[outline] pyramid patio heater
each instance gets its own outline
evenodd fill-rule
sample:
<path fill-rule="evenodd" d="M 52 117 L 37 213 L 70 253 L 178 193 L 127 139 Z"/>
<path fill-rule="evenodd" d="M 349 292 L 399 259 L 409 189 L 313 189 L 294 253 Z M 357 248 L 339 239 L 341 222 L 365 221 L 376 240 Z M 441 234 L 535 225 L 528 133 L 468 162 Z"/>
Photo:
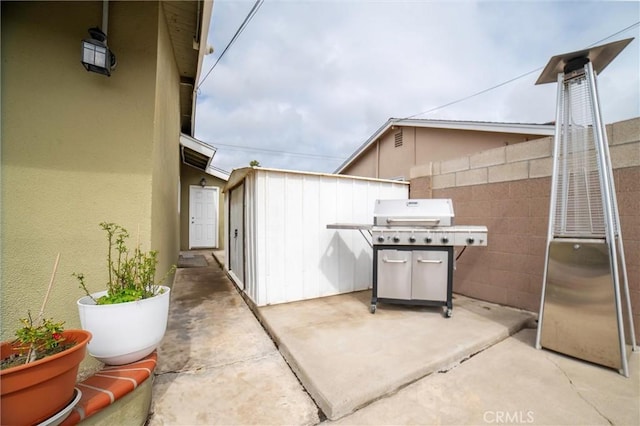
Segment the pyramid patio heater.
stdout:
<path fill-rule="evenodd" d="M 549 220 L 543 285 L 535 348 L 544 348 L 615 369 L 625 376 L 629 376 L 627 359 L 631 350 L 637 350 L 636 346 L 624 253 L 610 157 L 605 128 L 601 118 L 595 77 L 634 39 L 630 38 L 583 50 L 552 57 L 535 84 L 558 83 Z"/>

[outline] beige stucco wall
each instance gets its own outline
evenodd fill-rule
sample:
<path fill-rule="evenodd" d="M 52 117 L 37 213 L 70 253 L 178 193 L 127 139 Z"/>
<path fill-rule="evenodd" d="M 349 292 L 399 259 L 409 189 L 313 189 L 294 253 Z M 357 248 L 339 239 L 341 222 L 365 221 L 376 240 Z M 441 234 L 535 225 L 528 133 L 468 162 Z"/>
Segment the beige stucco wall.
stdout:
<path fill-rule="evenodd" d="M 360 158 L 343 171 L 341 174 L 347 175 L 367 177 L 372 177 L 374 178 L 378 176 L 378 147 L 379 141 L 375 141 L 366 151 L 362 153 Z"/>
<path fill-rule="evenodd" d="M 87 29 L 101 23 L 102 2 L 46 2 L 2 2 L 2 120 L 1 323 L 1 339 L 11 338 L 19 317 L 39 310 L 57 253 L 62 254 L 55 284 L 47 309 L 47 316 L 66 321 L 67 328 L 80 327 L 75 301 L 83 295 L 71 273 L 83 272 L 92 291 L 102 290 L 106 281 L 106 237 L 97 225 L 103 221 L 116 222 L 129 229 L 134 243 L 138 227 L 142 249 L 159 249 L 162 257 L 162 267 L 175 262 L 179 241 L 177 228 L 178 160 L 177 74 L 158 4 L 154 2 L 110 2 L 109 45 L 118 57 L 118 66 L 110 78 L 85 71 L 80 62 L 80 41 L 88 36 Z M 156 75 L 157 66 L 162 66 L 163 72 Z"/>
<path fill-rule="evenodd" d="M 522 134 L 446 129 L 413 127 L 409 126 L 399 126 L 390 129 L 380 137 L 379 142 L 375 143 L 352 164 L 344 170 L 341 174 L 369 177 L 391 179 L 400 178 L 409 179 L 411 167 L 433 161 L 440 161 L 471 154 L 495 147 L 501 147 L 534 139 L 538 136 Z M 395 136 L 397 132 L 402 132 L 402 146 L 395 147 Z"/>
<path fill-rule="evenodd" d="M 407 175 L 405 171 L 415 164 L 415 160 L 416 142 L 421 143 L 421 141 L 416 141 L 416 135 L 415 128 L 409 127 L 402 127 L 404 128 L 392 129 L 380 138 L 379 149 L 378 173 L 380 178 L 406 179 Z M 402 133 L 402 146 L 395 147 L 395 135 L 400 132 Z"/>
<path fill-rule="evenodd" d="M 181 167 L 181 192 L 180 208 L 181 212 L 180 233 L 181 237 L 180 246 L 181 250 L 189 250 L 189 226 L 190 222 L 189 209 L 189 189 L 191 185 L 198 185 L 202 178 L 206 178 L 206 186 L 213 186 L 219 188 L 218 211 L 218 248 L 224 249 L 224 195 L 222 191 L 227 182 L 216 177 L 200 171 L 192 167 L 182 164 Z"/>
<path fill-rule="evenodd" d="M 157 57 L 155 112 L 153 147 L 151 231 L 151 247 L 159 250 L 158 279 L 162 277 L 172 264 L 177 262 L 180 242 L 179 213 L 178 209 L 179 181 L 179 143 L 180 127 L 179 92 L 180 75 L 176 64 L 164 13 L 160 6 L 156 15 L 158 32 Z M 163 284 L 171 285 L 174 277 L 170 275 Z"/>

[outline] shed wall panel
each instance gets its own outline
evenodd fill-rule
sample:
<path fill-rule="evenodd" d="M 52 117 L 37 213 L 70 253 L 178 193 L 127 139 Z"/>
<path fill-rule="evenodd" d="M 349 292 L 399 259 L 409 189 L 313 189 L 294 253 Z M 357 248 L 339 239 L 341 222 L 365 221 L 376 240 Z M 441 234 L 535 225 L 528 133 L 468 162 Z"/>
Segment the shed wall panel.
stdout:
<path fill-rule="evenodd" d="M 322 277 L 316 272 L 320 263 L 322 252 L 321 250 L 322 242 L 320 237 L 316 239 L 311 238 L 307 238 L 306 233 L 298 237 L 302 240 L 302 249 L 305 259 L 315 259 L 317 263 L 304 264 L 303 270 L 302 299 L 306 299 L 319 297 L 320 293 L 320 285 Z M 321 186 L 320 179 L 316 176 L 305 176 L 304 179 L 301 205 L 305 207 L 302 210 L 303 217 L 301 225 L 302 229 L 314 229 L 321 226 L 323 222 L 319 194 L 319 190 Z"/>
<path fill-rule="evenodd" d="M 334 285 L 339 279 L 338 260 L 339 255 L 338 248 L 338 240 L 336 236 L 330 233 L 321 232 L 316 234 L 321 254 L 319 268 L 321 278 L 320 285 L 318 290 L 319 296 L 335 294 Z M 322 226 L 321 222 L 331 223 L 338 221 L 339 211 L 336 180 L 326 177 L 322 177 L 319 190 L 320 217 L 321 223 L 317 225 L 316 229 Z"/>
<path fill-rule="evenodd" d="M 265 214 L 266 222 L 265 226 L 267 250 L 263 254 L 266 260 L 265 268 L 266 276 L 265 284 L 268 291 L 267 303 L 279 303 L 287 301 L 286 290 L 288 284 L 283 260 L 288 253 L 285 246 L 285 237 L 287 232 L 292 232 L 293 228 L 287 227 L 286 218 L 286 212 L 288 207 L 285 181 L 286 177 L 281 174 L 265 174 Z"/>
<path fill-rule="evenodd" d="M 246 242 L 247 250 L 251 250 L 251 256 L 247 257 L 253 259 L 252 264 L 247 266 L 252 268 L 252 280 L 244 283 L 250 290 L 249 295 L 253 301 L 264 300 L 267 296 L 263 282 L 266 278 L 264 273 L 265 269 L 266 260 L 264 256 L 259 256 L 258 253 L 263 253 L 267 250 L 266 241 L 266 219 L 263 208 L 265 201 L 265 183 L 264 179 L 258 179 L 254 176 L 250 176 L 246 181 L 246 186 L 251 189 L 248 192 L 247 202 L 248 216 L 251 218 L 252 224 L 248 229 Z"/>
<path fill-rule="evenodd" d="M 351 250 L 354 243 L 355 232 L 341 232 L 336 247 L 338 259 L 337 266 L 337 281 L 333 283 L 333 287 L 330 294 L 337 294 L 352 291 L 349 287 L 355 278 L 354 269 L 353 254 Z M 337 222 L 351 222 L 353 217 L 353 199 L 354 195 L 353 186 L 353 181 L 349 180 L 341 180 L 337 182 L 337 198 L 336 202 L 338 210 Z"/>
<path fill-rule="evenodd" d="M 307 258 L 304 249 L 303 241 L 306 234 L 297 232 L 305 229 L 303 219 L 305 207 L 303 201 L 304 176 L 300 175 L 284 175 L 285 182 L 284 189 L 285 200 L 284 233 L 281 237 L 284 241 L 283 254 L 281 258 L 274 260 L 281 263 L 280 273 L 282 274 L 281 278 L 285 287 L 284 292 L 286 299 L 290 299 L 299 300 L 303 299 L 303 290 L 306 277 L 305 273 Z M 286 275 L 292 275 L 299 278 L 296 280 L 287 280 Z M 274 240 L 279 236 L 273 235 Z"/>
<path fill-rule="evenodd" d="M 325 225 L 333 223 L 372 223 L 375 200 L 381 198 L 408 198 L 408 188 L 406 184 L 327 175 L 307 174 L 295 172 L 256 169 L 245 176 L 246 200 L 245 254 L 247 261 L 247 272 L 244 283 L 237 283 L 258 306 L 321 297 L 365 289 L 371 287 L 372 265 L 372 252 L 366 240 L 356 231 L 327 229 Z"/>

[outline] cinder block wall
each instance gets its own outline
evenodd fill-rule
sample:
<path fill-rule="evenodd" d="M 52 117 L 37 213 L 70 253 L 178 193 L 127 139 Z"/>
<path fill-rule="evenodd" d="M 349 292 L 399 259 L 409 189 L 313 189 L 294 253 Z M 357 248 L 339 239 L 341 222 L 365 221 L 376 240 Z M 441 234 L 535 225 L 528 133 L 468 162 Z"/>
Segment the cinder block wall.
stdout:
<path fill-rule="evenodd" d="M 454 206 L 456 225 L 487 225 L 489 232 L 487 248 L 469 248 L 459 259 L 454 277 L 454 291 L 476 298 L 538 312 L 542 286 L 552 169 L 552 137 L 503 147 L 455 159 L 414 167 L 411 171 L 410 198 L 452 198 Z M 640 338 L 640 117 L 606 126 L 614 175 L 628 275 L 636 339 Z"/>

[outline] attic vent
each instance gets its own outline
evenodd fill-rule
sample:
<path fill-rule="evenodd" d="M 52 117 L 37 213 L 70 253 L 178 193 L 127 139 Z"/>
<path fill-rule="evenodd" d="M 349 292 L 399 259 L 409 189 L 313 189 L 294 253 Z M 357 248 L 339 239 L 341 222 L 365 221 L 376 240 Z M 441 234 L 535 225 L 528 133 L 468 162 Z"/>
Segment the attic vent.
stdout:
<path fill-rule="evenodd" d="M 401 147 L 403 144 L 403 135 L 401 130 L 400 132 L 396 133 L 395 134 L 395 147 Z"/>

